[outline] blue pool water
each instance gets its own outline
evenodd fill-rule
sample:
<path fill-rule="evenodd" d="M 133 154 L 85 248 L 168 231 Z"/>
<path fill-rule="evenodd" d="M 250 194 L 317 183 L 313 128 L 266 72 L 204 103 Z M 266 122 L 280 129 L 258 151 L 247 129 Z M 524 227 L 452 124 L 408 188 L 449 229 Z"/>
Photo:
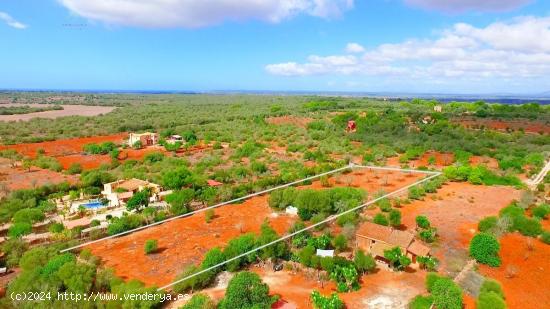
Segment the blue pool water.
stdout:
<path fill-rule="evenodd" d="M 81 205 L 87 208 L 98 208 L 103 207 L 102 203 L 98 200 L 94 201 L 91 201 L 87 203 L 84 203 Z"/>

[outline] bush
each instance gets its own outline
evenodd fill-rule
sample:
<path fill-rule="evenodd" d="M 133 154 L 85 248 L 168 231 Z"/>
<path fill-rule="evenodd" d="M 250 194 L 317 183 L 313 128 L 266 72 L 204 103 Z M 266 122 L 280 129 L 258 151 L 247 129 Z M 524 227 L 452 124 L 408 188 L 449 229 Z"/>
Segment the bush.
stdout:
<path fill-rule="evenodd" d="M 497 225 L 498 218 L 495 216 L 490 216 L 484 218 L 478 222 L 478 230 L 481 232 L 489 232 L 495 229 Z"/>
<path fill-rule="evenodd" d="M 550 232 L 548 231 L 543 231 L 541 235 L 541 239 L 544 243 L 549 244 L 550 244 Z"/>
<path fill-rule="evenodd" d="M 415 218 L 415 219 L 417 227 L 424 229 L 426 229 L 430 227 L 430 223 L 429 219 L 425 216 L 424 215 L 420 215 Z"/>
<path fill-rule="evenodd" d="M 19 223 L 16 223 L 11 226 L 8 231 L 8 236 L 12 238 L 21 237 L 30 234 L 32 231 L 32 227 L 31 223 L 23 222 Z"/>
<path fill-rule="evenodd" d="M 490 265 L 488 266 L 496 267 L 500 266 L 501 260 L 498 254 L 500 249 L 500 245 L 497 239 L 493 235 L 485 233 L 477 233 L 472 239 L 470 243 L 469 250 L 470 255 L 480 263 Z"/>
<path fill-rule="evenodd" d="M 418 295 L 410 302 L 408 308 L 411 309 L 430 309 L 433 302 L 433 297 L 431 296 L 426 296 Z"/>
<path fill-rule="evenodd" d="M 499 297 L 504 298 L 504 293 L 502 288 L 499 282 L 495 280 L 490 279 L 486 279 L 483 283 L 480 288 L 480 293 L 485 293 L 492 292 L 496 293 Z"/>
<path fill-rule="evenodd" d="M 53 223 L 48 227 L 48 231 L 52 233 L 61 233 L 64 229 L 64 225 L 61 223 L 59 223 L 55 222 L 57 223 Z"/>
<path fill-rule="evenodd" d="M 327 297 L 322 295 L 316 290 L 315 290 L 311 293 L 311 297 L 314 307 L 317 309 L 342 309 L 346 306 L 344 306 L 344 302 L 340 299 L 337 293 L 332 293 L 330 297 Z"/>
<path fill-rule="evenodd" d="M 440 278 L 433 284 L 432 293 L 434 304 L 438 309 L 462 309 L 463 305 L 463 294 L 461 288 L 449 278 Z"/>
<path fill-rule="evenodd" d="M 427 274 L 426 279 L 426 287 L 427 291 L 431 293 L 433 289 L 434 285 L 436 281 L 442 278 L 441 276 L 434 272 L 431 272 Z"/>
<path fill-rule="evenodd" d="M 267 309 L 271 308 L 271 305 L 275 302 L 276 298 L 269 296 L 269 286 L 262 282 L 261 278 L 256 274 L 251 272 L 241 272 L 237 274 L 229 281 L 224 298 L 219 303 L 218 308 L 223 309 L 248 308 Z"/>
<path fill-rule="evenodd" d="M 192 296 L 192 297 L 186 304 L 179 308 L 182 309 L 215 309 L 216 307 L 214 302 L 208 295 L 204 294 L 196 294 Z"/>
<path fill-rule="evenodd" d="M 435 241 L 437 237 L 437 229 L 435 228 L 429 228 L 420 231 L 419 234 L 420 239 L 428 243 L 431 243 Z"/>
<path fill-rule="evenodd" d="M 77 163 L 72 163 L 67 170 L 67 173 L 72 175 L 76 174 L 80 174 L 81 173 L 83 169 L 81 164 Z"/>
<path fill-rule="evenodd" d="M 380 225 L 387 226 L 389 225 L 389 222 L 387 218 L 384 214 L 380 213 L 377 213 L 373 219 L 373 222 Z"/>
<path fill-rule="evenodd" d="M 550 205 L 546 204 L 542 204 L 540 205 L 535 207 L 532 211 L 532 215 L 537 218 L 542 219 L 546 219 L 548 215 L 549 213 L 550 215 Z"/>
<path fill-rule="evenodd" d="M 354 261 L 355 266 L 357 270 L 361 273 L 369 273 L 373 271 L 376 267 L 376 262 L 372 255 L 366 255 L 363 250 L 357 250 L 355 254 Z"/>
<path fill-rule="evenodd" d="M 345 236 L 341 234 L 339 234 L 334 238 L 332 243 L 333 243 L 334 248 L 339 251 L 343 251 L 348 248 L 347 240 Z"/>
<path fill-rule="evenodd" d="M 411 260 L 405 255 L 403 253 L 400 247 L 395 247 L 389 250 L 384 250 L 384 258 L 386 258 L 389 262 L 391 267 L 392 267 L 398 270 L 403 270 L 408 266 L 411 264 Z"/>
<path fill-rule="evenodd" d="M 482 292 L 484 293 L 480 293 L 478 298 L 476 302 L 476 308 L 479 309 L 503 309 L 507 308 L 505 301 L 497 294 L 493 292 Z"/>
<path fill-rule="evenodd" d="M 397 227 L 401 225 L 401 212 L 398 210 L 391 210 L 389 214 L 389 224 L 394 227 Z"/>
<path fill-rule="evenodd" d="M 158 244 L 157 240 L 150 239 L 145 242 L 145 244 L 144 249 L 146 254 L 150 254 L 156 252 L 158 248 Z"/>
<path fill-rule="evenodd" d="M 526 236 L 535 237 L 539 235 L 539 234 L 543 232 L 541 223 L 536 219 L 528 218 L 524 216 L 520 216 L 522 217 L 517 217 L 514 221 L 514 228 L 518 230 L 521 234 Z"/>

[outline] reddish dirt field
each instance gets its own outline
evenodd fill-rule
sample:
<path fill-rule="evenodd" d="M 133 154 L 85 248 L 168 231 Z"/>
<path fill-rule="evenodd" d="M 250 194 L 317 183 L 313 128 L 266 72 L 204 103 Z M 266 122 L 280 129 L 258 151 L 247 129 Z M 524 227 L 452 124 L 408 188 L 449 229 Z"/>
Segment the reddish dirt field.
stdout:
<path fill-rule="evenodd" d="M 542 122 L 532 121 L 527 120 L 523 121 L 502 120 L 490 119 L 464 119 L 460 118 L 453 121 L 462 125 L 467 128 L 472 128 L 476 129 L 482 126 L 492 129 L 496 130 L 500 130 L 504 131 L 508 129 L 514 130 L 518 130 L 522 128 L 525 132 L 534 133 L 538 133 L 542 132 L 546 134 L 550 134 L 550 124 Z"/>
<path fill-rule="evenodd" d="M 71 165 L 77 163 L 81 165 L 84 170 L 94 169 L 97 168 L 103 164 L 110 164 L 111 160 L 109 155 L 80 155 L 74 154 L 76 155 L 61 156 L 56 158 L 60 162 L 64 169 L 68 169 Z"/>
<path fill-rule="evenodd" d="M 404 308 L 416 295 L 426 293 L 424 286 L 426 271 L 408 272 L 394 272 L 384 269 L 378 269 L 375 273 L 362 276 L 360 280 L 362 289 L 348 293 L 339 293 L 340 298 L 345 302 L 347 308 Z M 328 296 L 336 291 L 336 286 L 334 282 L 329 280 L 322 285 L 317 279 L 315 270 L 300 270 L 296 272 L 285 270 L 275 272 L 270 269 L 254 266 L 248 270 L 258 273 L 264 282 L 268 284 L 272 295 L 279 295 L 281 300 L 271 308 L 313 308 L 310 297 L 313 290 L 318 290 L 321 294 Z M 225 286 L 218 286 L 200 291 L 219 301 L 225 295 Z M 183 304 L 183 303 L 172 304 L 169 308 L 175 308 Z"/>
<path fill-rule="evenodd" d="M 281 125 L 294 125 L 300 127 L 306 127 L 308 123 L 309 123 L 314 120 L 311 118 L 304 117 L 288 116 L 281 116 L 279 117 L 271 117 L 266 119 L 266 122 L 270 124 Z"/>
<path fill-rule="evenodd" d="M 247 200 L 241 204 L 224 206 L 216 210 L 216 218 L 209 224 L 205 222 L 204 215 L 199 214 L 176 220 L 122 237 L 101 242 L 89 246 L 93 253 L 102 259 L 106 267 L 112 267 L 118 275 L 125 279 L 138 279 L 149 285 L 163 285 L 172 281 L 183 269 L 185 265 L 198 264 L 209 249 L 216 247 L 223 247 L 231 239 L 242 234 L 236 226 L 242 224 L 244 232 L 258 232 L 262 222 L 267 217 L 278 234 L 285 234 L 295 218 L 280 214 L 277 218 L 273 214 L 267 203 L 268 196 L 259 196 Z M 332 184 L 336 186 L 350 185 L 362 188 L 370 192 L 376 192 L 382 188 L 387 192 L 395 190 L 413 182 L 423 176 L 396 172 L 388 172 L 374 171 L 363 169 L 331 179 Z M 157 239 L 161 249 L 159 253 L 146 256 L 143 249 L 146 239 Z M 318 181 L 300 188 L 323 188 Z"/>
<path fill-rule="evenodd" d="M 45 152 L 44 155 L 54 157 L 64 156 L 76 154 L 80 154 L 83 150 L 83 145 L 91 143 L 95 143 L 112 142 L 120 144 L 127 138 L 128 134 L 126 133 L 120 133 L 114 135 L 89 137 L 69 139 L 65 139 L 38 143 L 34 143 L 10 145 L 0 145 L 0 150 L 13 149 L 22 155 L 31 157 L 32 158 L 36 157 L 38 150 L 42 148 Z"/>
<path fill-rule="evenodd" d="M 482 274 L 498 280 L 503 286 L 507 304 L 509 309 L 550 308 L 550 293 L 547 285 L 550 280 L 550 245 L 545 244 L 538 240 L 532 239 L 516 233 L 503 236 L 500 240 L 501 248 L 500 255 L 502 259 L 502 266 L 497 268 L 492 268 L 485 265 L 480 265 L 479 269 Z M 507 269 L 517 268 L 517 275 L 511 279 L 507 275 Z M 528 247 L 528 240 L 531 239 L 532 251 Z"/>
<path fill-rule="evenodd" d="M 405 227 L 413 230 L 415 226 L 415 216 L 420 215 L 426 215 L 432 224 L 438 229 L 439 241 L 434 245 L 432 253 L 441 260 L 443 269 L 449 273 L 455 272 L 453 265 L 449 265 L 454 258 L 466 252 L 471 238 L 477 230 L 477 222 L 485 216 L 496 215 L 500 209 L 506 207 L 512 200 L 520 198 L 520 191 L 510 187 L 498 186 L 480 186 L 463 183 L 450 182 L 442 187 L 436 194 L 429 195 L 422 201 L 414 201 L 402 208 L 402 221 Z"/>
<path fill-rule="evenodd" d="M 164 285 L 172 282 L 183 269 L 187 265 L 200 263 L 205 253 L 215 247 L 224 247 L 229 240 L 247 232 L 253 232 L 258 233 L 263 220 L 268 218 L 271 225 L 279 234 L 286 232 L 295 218 L 286 215 L 270 216 L 273 212 L 267 204 L 267 196 L 259 196 L 247 200 L 241 204 L 223 206 L 215 210 L 216 216 L 211 223 L 206 223 L 204 214 L 199 214 L 165 223 L 161 225 L 118 238 L 105 241 L 88 246 L 94 254 L 100 257 L 106 266 L 114 268 L 117 275 L 125 279 L 138 279 L 149 285 Z M 149 239 L 157 239 L 160 250 L 157 254 L 144 255 L 144 242 Z M 242 229 L 239 229 L 238 225 L 242 225 Z"/>
<path fill-rule="evenodd" d="M 0 115 L 0 121 L 27 121 L 34 118 L 45 118 L 52 119 L 67 116 L 72 116 L 76 115 L 83 116 L 97 116 L 103 114 L 109 113 L 115 109 L 115 107 L 109 106 L 101 106 L 79 105 L 62 105 L 63 110 L 53 110 L 26 114 L 4 115 Z M 44 107 L 49 105 L 41 104 L 6 104 L 2 106 L 15 106 L 28 105 L 32 107 Z"/>
<path fill-rule="evenodd" d="M 67 181 L 74 184 L 78 181 L 78 177 L 38 168 L 34 167 L 29 171 L 23 169 L 19 167 L 14 168 L 9 165 L 9 160 L 0 158 L 0 184 L 10 191 L 22 189 L 28 189 L 48 184 L 55 184 Z M 1 196 L 4 193 L 0 193 Z"/>

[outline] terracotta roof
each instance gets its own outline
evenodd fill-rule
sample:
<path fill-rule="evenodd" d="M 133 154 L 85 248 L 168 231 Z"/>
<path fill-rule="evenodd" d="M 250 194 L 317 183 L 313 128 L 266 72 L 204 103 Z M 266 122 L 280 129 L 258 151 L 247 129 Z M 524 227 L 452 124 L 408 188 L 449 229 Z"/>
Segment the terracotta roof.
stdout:
<path fill-rule="evenodd" d="M 359 228 L 356 233 L 357 236 L 373 239 L 378 241 L 382 241 L 388 243 L 390 239 L 391 232 L 391 228 L 377 224 L 369 222 L 364 222 Z"/>
<path fill-rule="evenodd" d="M 407 250 L 415 255 L 420 256 L 425 256 L 429 255 L 430 251 L 430 248 L 419 241 L 414 240 L 412 243 L 407 249 Z"/>
<path fill-rule="evenodd" d="M 143 186 L 147 184 L 147 182 L 139 179 L 134 178 L 132 179 L 126 180 L 121 182 L 118 184 L 117 185 L 118 188 L 122 188 L 128 190 L 128 191 L 132 191 L 136 190 L 141 186 Z"/>
<path fill-rule="evenodd" d="M 414 238 L 413 234 L 406 231 L 402 231 L 393 229 L 391 233 L 388 243 L 392 244 L 393 245 L 397 245 L 403 248 L 407 248 L 410 245 Z"/>
<path fill-rule="evenodd" d="M 371 247 L 370 253 L 374 256 L 384 257 L 384 251 L 386 250 L 390 250 L 394 247 L 386 243 L 378 242 Z"/>

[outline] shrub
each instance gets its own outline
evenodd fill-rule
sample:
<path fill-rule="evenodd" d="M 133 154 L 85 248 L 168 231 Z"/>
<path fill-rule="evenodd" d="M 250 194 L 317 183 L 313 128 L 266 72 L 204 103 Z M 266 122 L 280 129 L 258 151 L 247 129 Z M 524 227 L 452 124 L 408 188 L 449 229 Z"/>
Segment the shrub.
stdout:
<path fill-rule="evenodd" d="M 499 282 L 495 280 L 490 279 L 486 279 L 483 283 L 480 288 L 480 293 L 484 293 L 493 292 L 500 296 L 498 297 L 504 298 L 504 293 L 502 288 Z"/>
<path fill-rule="evenodd" d="M 145 244 L 144 249 L 146 254 L 150 254 L 156 252 L 158 248 L 158 244 L 157 240 L 150 239 L 145 242 Z"/>
<path fill-rule="evenodd" d="M 204 294 L 196 294 L 191 297 L 191 298 L 186 304 L 179 308 L 182 309 L 215 309 L 216 307 L 214 302 L 208 295 Z"/>
<path fill-rule="evenodd" d="M 32 231 L 32 227 L 31 223 L 23 222 L 19 223 L 15 223 L 9 228 L 8 232 L 8 236 L 12 238 L 21 237 L 25 235 L 30 234 Z"/>
<path fill-rule="evenodd" d="M 394 210 L 391 210 L 389 214 L 389 224 L 394 227 L 397 227 L 401 225 L 401 212 L 398 210 Z"/>
<path fill-rule="evenodd" d="M 437 229 L 435 228 L 430 228 L 419 231 L 419 238 L 426 242 L 431 243 L 435 241 L 437 237 Z"/>
<path fill-rule="evenodd" d="M 59 223 L 55 222 L 57 223 L 53 223 L 48 227 L 48 231 L 52 233 L 59 233 L 63 231 L 64 229 L 64 225 L 61 223 Z"/>
<path fill-rule="evenodd" d="M 421 268 L 423 268 L 429 271 L 435 271 L 439 262 L 437 258 L 430 256 L 419 256 L 418 255 L 417 260 Z"/>
<path fill-rule="evenodd" d="M 408 308 L 411 309 L 430 309 L 433 302 L 433 297 L 431 296 L 426 296 L 418 295 L 410 302 Z"/>
<path fill-rule="evenodd" d="M 449 278 L 443 278 L 437 279 L 433 285 L 432 292 L 434 303 L 437 309 L 462 309 L 463 305 L 463 301 L 462 299 L 463 295 L 461 288 Z"/>
<path fill-rule="evenodd" d="M 540 222 L 536 219 L 530 218 L 524 217 L 526 216 L 520 216 L 522 217 L 517 217 L 514 221 L 514 228 L 518 230 L 521 234 L 526 236 L 535 237 L 541 233 L 542 233 L 542 226 Z"/>
<path fill-rule="evenodd" d="M 205 213 L 205 221 L 208 223 L 210 223 L 215 216 L 215 212 L 213 208 L 206 210 Z"/>
<path fill-rule="evenodd" d="M 218 306 L 221 309 L 248 308 L 271 308 L 271 305 L 275 302 L 276 298 L 269 296 L 269 286 L 262 282 L 261 278 L 256 274 L 251 272 L 240 272 L 231 279 L 227 287 L 225 296 L 220 302 Z"/>
<path fill-rule="evenodd" d="M 476 302 L 476 308 L 479 309 L 503 309 L 507 308 L 505 301 L 497 294 L 493 292 L 483 292 L 485 293 L 480 293 L 478 298 Z"/>
<path fill-rule="evenodd" d="M 77 163 L 72 163 L 67 170 L 67 173 L 72 175 L 76 174 L 80 174 L 81 173 L 83 169 L 81 164 Z"/>
<path fill-rule="evenodd" d="M 348 247 L 347 240 L 345 236 L 341 234 L 338 234 L 333 240 L 333 245 L 336 250 L 340 251 L 344 251 Z"/>
<path fill-rule="evenodd" d="M 540 219 L 546 219 L 548 215 L 549 213 L 550 215 L 550 205 L 546 204 L 542 204 L 540 205 L 535 207 L 532 211 L 532 215 Z"/>
<path fill-rule="evenodd" d="M 354 263 L 357 270 L 361 273 L 368 273 L 373 271 L 376 267 L 376 262 L 372 255 L 366 255 L 363 250 L 357 250 L 355 253 L 354 259 Z"/>
<path fill-rule="evenodd" d="M 16 223 L 33 223 L 42 221 L 45 217 L 44 213 L 39 209 L 37 208 L 26 208 L 18 211 L 14 214 L 13 218 L 13 222 Z"/>
<path fill-rule="evenodd" d="M 337 293 L 332 293 L 330 297 L 327 297 L 322 295 L 316 290 L 315 290 L 311 293 L 311 297 L 314 307 L 317 309 L 342 309 L 346 306 L 344 306 L 344 302 L 340 299 Z"/>
<path fill-rule="evenodd" d="M 403 270 L 408 266 L 411 264 L 411 260 L 405 255 L 403 253 L 400 247 L 395 247 L 389 250 L 384 250 L 384 258 L 386 258 L 389 262 L 391 266 L 392 267 L 398 270 Z"/>
<path fill-rule="evenodd" d="M 380 225 L 387 226 L 389 225 L 389 222 L 387 218 L 384 214 L 380 213 L 377 213 L 373 219 L 373 222 Z"/>
<path fill-rule="evenodd" d="M 420 215 L 415 218 L 415 219 L 417 227 L 424 229 L 428 228 L 430 227 L 430 223 L 429 219 L 425 216 L 424 215 Z"/>
<path fill-rule="evenodd" d="M 485 233 L 477 233 L 472 239 L 470 243 L 469 250 L 470 255 L 480 263 L 490 265 L 488 266 L 496 267 L 500 266 L 501 260 L 498 254 L 500 249 L 500 245 L 497 239 L 493 235 Z"/>
<path fill-rule="evenodd" d="M 541 235 L 541 239 L 544 243 L 549 244 L 550 244 L 550 232 L 548 231 L 543 231 Z"/>
<path fill-rule="evenodd" d="M 484 218 L 478 222 L 478 230 L 481 232 L 488 232 L 493 230 L 496 228 L 498 219 L 496 216 L 490 216 Z"/>
<path fill-rule="evenodd" d="M 438 274 L 434 272 L 431 272 L 427 274 L 426 279 L 426 288 L 428 292 L 432 292 L 435 282 L 444 277 L 439 276 Z"/>

